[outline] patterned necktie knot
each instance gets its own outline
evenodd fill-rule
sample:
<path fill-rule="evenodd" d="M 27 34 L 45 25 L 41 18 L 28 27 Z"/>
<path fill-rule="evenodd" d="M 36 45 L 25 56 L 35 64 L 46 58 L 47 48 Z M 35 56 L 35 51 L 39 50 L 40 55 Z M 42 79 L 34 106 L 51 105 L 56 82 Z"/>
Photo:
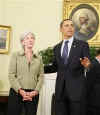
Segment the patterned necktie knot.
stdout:
<path fill-rule="evenodd" d="M 69 41 L 68 40 L 64 42 L 66 43 L 63 45 L 67 45 Z"/>

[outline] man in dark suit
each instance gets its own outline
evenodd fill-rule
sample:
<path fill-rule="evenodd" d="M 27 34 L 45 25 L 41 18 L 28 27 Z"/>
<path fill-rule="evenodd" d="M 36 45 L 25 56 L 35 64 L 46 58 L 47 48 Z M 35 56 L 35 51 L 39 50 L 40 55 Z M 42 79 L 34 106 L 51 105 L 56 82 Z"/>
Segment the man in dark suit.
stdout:
<path fill-rule="evenodd" d="M 91 65 L 88 72 L 87 73 L 87 78 L 88 92 L 88 115 L 100 115 L 100 50 L 99 48 L 96 52 L 96 57 L 92 60 Z"/>
<path fill-rule="evenodd" d="M 87 67 L 88 64 L 87 61 L 89 57 L 89 50 L 88 43 L 78 40 L 73 37 L 74 33 L 74 27 L 73 22 L 69 19 L 65 19 L 67 20 L 63 20 L 60 25 L 60 30 L 63 34 L 63 38 L 65 39 L 54 47 L 54 60 L 53 65 L 50 69 L 49 67 L 49 71 L 57 71 L 57 75 L 55 93 L 55 106 L 56 110 L 55 111 L 56 115 L 85 115 L 85 111 L 86 103 L 85 99 L 86 95 L 85 84 L 85 79 L 86 81 L 84 74 L 84 67 Z"/>

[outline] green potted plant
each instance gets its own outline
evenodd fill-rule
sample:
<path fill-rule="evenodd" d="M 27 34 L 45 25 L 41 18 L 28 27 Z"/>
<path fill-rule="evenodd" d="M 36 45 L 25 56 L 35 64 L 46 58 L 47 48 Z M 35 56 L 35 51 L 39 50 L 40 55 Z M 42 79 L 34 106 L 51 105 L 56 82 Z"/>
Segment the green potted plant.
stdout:
<path fill-rule="evenodd" d="M 44 66 L 51 65 L 53 61 L 53 48 L 52 47 L 48 47 L 48 48 L 40 51 L 39 54 L 41 55 L 43 60 Z"/>
<path fill-rule="evenodd" d="M 52 66 L 53 59 L 53 55 L 54 57 L 53 52 L 53 47 L 48 47 L 48 48 L 40 51 L 39 53 L 42 57 L 43 62 L 44 66 L 44 72 L 47 73 L 51 73 L 50 68 L 49 68 L 51 64 Z"/>
<path fill-rule="evenodd" d="M 92 60 L 94 58 L 96 54 L 96 50 L 99 48 L 96 47 L 90 47 L 90 55 Z"/>

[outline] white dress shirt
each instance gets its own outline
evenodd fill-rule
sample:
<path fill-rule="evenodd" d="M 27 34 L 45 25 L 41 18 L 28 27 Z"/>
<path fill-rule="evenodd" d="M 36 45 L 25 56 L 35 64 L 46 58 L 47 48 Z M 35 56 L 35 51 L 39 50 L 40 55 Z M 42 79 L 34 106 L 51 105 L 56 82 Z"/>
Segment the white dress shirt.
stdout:
<path fill-rule="evenodd" d="M 100 64 L 100 59 L 96 57 L 95 58 Z"/>
<path fill-rule="evenodd" d="M 68 55 L 69 57 L 69 53 L 74 39 L 73 36 L 72 37 L 68 39 L 69 40 L 64 39 L 61 47 L 61 57 L 62 55 L 64 46 L 66 41 L 70 41 L 68 43 Z"/>

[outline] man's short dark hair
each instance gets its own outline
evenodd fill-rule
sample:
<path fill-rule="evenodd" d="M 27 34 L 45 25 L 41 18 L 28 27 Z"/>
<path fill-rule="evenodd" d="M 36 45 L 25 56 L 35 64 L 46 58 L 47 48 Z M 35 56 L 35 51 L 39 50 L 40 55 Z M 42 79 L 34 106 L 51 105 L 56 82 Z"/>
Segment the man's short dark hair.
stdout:
<path fill-rule="evenodd" d="M 62 20 L 60 24 L 60 27 L 61 29 L 64 22 L 70 20 L 68 21 L 73 21 L 70 19 L 65 19 L 63 20 Z"/>
<path fill-rule="evenodd" d="M 100 48 L 96 50 L 96 56 L 100 55 Z"/>

